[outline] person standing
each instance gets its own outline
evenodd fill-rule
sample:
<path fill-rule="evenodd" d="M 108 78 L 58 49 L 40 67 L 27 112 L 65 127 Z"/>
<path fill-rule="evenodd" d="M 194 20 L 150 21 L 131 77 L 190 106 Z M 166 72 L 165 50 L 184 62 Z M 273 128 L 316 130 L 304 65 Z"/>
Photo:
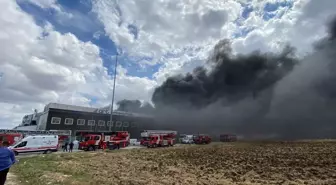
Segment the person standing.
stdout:
<path fill-rule="evenodd" d="M 79 148 L 79 142 L 76 138 L 73 142 L 74 146 L 74 150 L 77 151 Z"/>
<path fill-rule="evenodd" d="M 69 145 L 69 152 L 72 152 L 74 145 L 73 141 L 71 141 Z"/>
<path fill-rule="evenodd" d="M 12 150 L 8 148 L 9 143 L 7 141 L 3 141 L 5 142 L 0 143 L 0 185 L 4 185 L 7 179 L 7 175 L 11 166 L 16 162 L 15 156 L 13 151 Z"/>
<path fill-rule="evenodd" d="M 64 145 L 64 147 L 63 152 L 67 152 L 68 150 L 68 141 L 66 141 Z"/>

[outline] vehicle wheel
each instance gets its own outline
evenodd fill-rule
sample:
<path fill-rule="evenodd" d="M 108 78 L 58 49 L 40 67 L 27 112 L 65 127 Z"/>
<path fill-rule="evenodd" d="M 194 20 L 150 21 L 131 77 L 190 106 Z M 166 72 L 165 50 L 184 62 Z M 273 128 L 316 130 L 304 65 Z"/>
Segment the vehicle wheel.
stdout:
<path fill-rule="evenodd" d="M 88 151 L 93 151 L 94 149 L 94 147 L 93 146 L 89 146 Z"/>
<path fill-rule="evenodd" d="M 16 151 L 14 151 L 14 155 L 17 156 L 20 154 Z"/>
<path fill-rule="evenodd" d="M 153 148 L 156 148 L 158 146 L 155 144 L 153 144 Z"/>

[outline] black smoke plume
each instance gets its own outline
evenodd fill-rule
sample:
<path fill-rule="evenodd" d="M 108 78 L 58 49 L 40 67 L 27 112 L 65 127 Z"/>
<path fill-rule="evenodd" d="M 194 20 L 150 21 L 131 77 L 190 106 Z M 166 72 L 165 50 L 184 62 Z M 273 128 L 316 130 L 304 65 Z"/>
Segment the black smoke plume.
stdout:
<path fill-rule="evenodd" d="M 149 114 L 153 113 L 154 109 L 154 107 L 150 104 L 147 102 L 143 103 L 139 100 L 127 100 L 125 99 L 117 102 L 118 107 L 117 109 L 118 111 L 122 111 L 138 113 L 142 113 Z"/>
<path fill-rule="evenodd" d="M 200 109 L 219 101 L 223 101 L 223 107 L 248 97 L 256 98 L 259 92 L 271 87 L 293 69 L 294 65 L 299 61 L 294 56 L 294 47 L 287 46 L 280 54 L 267 53 L 263 54 L 257 51 L 247 55 L 233 55 L 229 40 L 221 40 L 214 48 L 213 53 L 208 62 L 212 68 L 209 72 L 203 67 L 196 67 L 193 72 L 185 75 L 180 75 L 168 78 L 161 86 L 155 89 L 152 99 L 157 108 L 170 106 L 176 108 Z"/>
<path fill-rule="evenodd" d="M 317 43 L 313 53 L 300 60 L 295 57 L 295 49 L 289 46 L 285 47 L 281 53 L 261 53 L 257 51 L 247 55 L 233 55 L 228 39 L 218 42 L 208 60 L 209 70 L 204 67 L 196 67 L 193 72 L 183 75 L 179 75 L 168 78 L 163 84 L 155 89 L 151 100 L 155 105 L 155 115 L 160 127 L 164 127 L 190 133 L 203 132 L 216 135 L 231 132 L 248 137 L 262 136 L 264 138 L 268 137 L 292 139 L 336 137 L 336 85 L 335 63 L 336 55 L 336 19 L 332 20 L 329 26 L 329 35 Z"/>

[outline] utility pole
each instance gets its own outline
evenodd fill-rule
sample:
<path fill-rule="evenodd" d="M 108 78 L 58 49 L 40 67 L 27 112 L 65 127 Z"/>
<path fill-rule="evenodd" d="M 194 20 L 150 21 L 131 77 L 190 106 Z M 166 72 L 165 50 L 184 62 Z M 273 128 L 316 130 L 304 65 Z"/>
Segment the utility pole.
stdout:
<path fill-rule="evenodd" d="M 114 77 L 113 88 L 112 95 L 112 99 L 110 111 L 110 120 L 109 131 L 111 131 L 113 120 L 112 122 L 113 114 L 113 106 L 114 102 L 115 90 L 116 79 L 117 73 L 118 57 L 118 51 L 117 51 L 115 63 Z M 113 132 L 115 129 L 115 124 L 113 124 Z"/>

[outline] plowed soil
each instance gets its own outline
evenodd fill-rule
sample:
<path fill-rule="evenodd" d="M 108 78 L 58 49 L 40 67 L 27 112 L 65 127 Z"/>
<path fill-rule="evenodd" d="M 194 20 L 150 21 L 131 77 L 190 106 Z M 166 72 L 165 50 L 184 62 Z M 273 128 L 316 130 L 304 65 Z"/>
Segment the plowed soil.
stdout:
<path fill-rule="evenodd" d="M 324 142 L 303 142 L 241 143 L 215 144 L 199 146 L 188 146 L 154 149 L 145 149 L 123 150 L 116 152 L 76 153 L 72 154 L 54 154 L 23 159 L 14 169 L 17 175 L 24 184 L 38 185 L 52 184 L 105 185 L 109 184 L 122 185 L 151 185 L 196 184 L 203 185 L 221 184 L 225 185 L 236 184 L 294 184 L 322 184 L 329 185 L 336 184 L 336 142 Z"/>

